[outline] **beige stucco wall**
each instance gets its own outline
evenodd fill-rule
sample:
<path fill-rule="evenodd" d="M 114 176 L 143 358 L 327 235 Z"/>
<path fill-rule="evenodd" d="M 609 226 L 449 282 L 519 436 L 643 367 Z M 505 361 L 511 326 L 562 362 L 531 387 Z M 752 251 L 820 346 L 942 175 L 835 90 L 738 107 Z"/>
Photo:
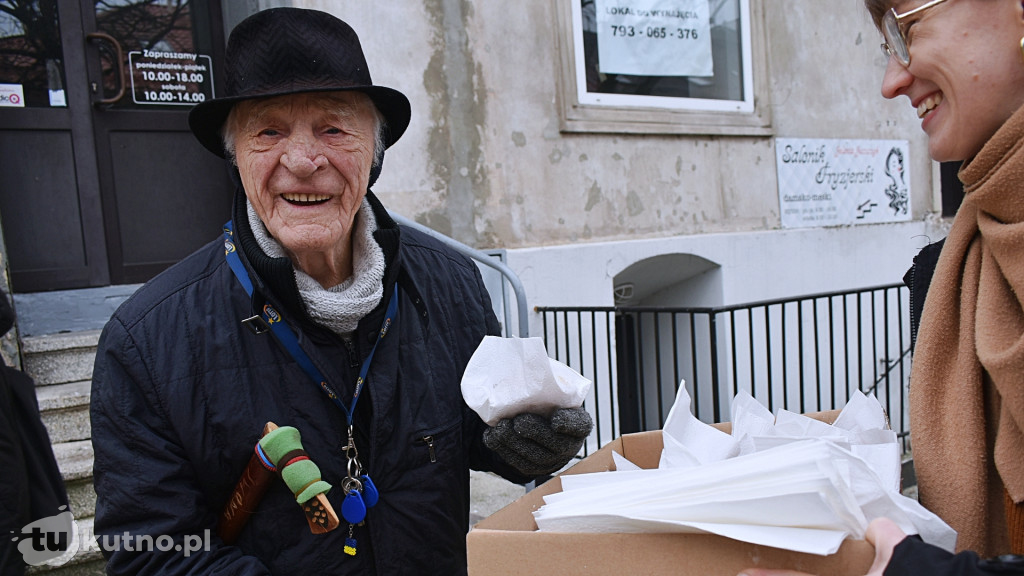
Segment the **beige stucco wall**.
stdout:
<path fill-rule="evenodd" d="M 408 132 L 387 154 L 383 174 L 375 190 L 388 207 L 478 248 L 517 248 L 711 233 L 773 230 L 780 227 L 774 137 L 672 136 L 561 133 L 559 129 L 557 34 L 570 32 L 556 30 L 556 3 L 570 0 L 524 0 L 513 3 L 484 0 L 390 0 L 386 2 L 342 2 L 297 0 L 296 4 L 333 12 L 359 31 L 375 82 L 402 90 L 412 101 L 413 119 Z M 772 127 L 777 137 L 909 139 L 913 218 L 922 220 L 933 207 L 932 166 L 926 155 L 926 140 L 906 99 L 885 102 L 878 91 L 885 64 L 878 48 L 880 40 L 859 0 L 750 0 L 763 3 L 767 56 L 769 80 Z"/>
<path fill-rule="evenodd" d="M 0 335 L 0 360 L 8 366 L 17 368 L 21 367 L 17 325 L 13 325 L 6 334 Z M 3 235 L 2 226 L 0 226 L 0 285 L 1 297 L 5 298 L 12 307 L 10 284 L 7 255 Z"/>

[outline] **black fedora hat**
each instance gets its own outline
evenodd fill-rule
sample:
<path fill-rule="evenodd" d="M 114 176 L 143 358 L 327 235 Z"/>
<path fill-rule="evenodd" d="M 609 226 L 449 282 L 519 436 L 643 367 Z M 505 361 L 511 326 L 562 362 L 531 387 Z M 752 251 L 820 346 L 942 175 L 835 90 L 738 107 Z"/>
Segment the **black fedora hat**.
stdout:
<path fill-rule="evenodd" d="M 399 90 L 373 85 L 358 37 L 353 29 L 340 19 L 321 11 L 295 8 L 275 8 L 258 12 L 242 21 L 233 29 L 228 42 L 225 59 L 226 78 L 223 96 L 196 105 L 189 114 L 189 126 L 200 143 L 215 154 L 225 157 L 221 129 L 232 107 L 239 101 L 309 92 L 340 91 L 359 91 L 368 95 L 386 120 L 385 146 L 389 147 L 401 137 L 410 122 L 410 103 Z"/>

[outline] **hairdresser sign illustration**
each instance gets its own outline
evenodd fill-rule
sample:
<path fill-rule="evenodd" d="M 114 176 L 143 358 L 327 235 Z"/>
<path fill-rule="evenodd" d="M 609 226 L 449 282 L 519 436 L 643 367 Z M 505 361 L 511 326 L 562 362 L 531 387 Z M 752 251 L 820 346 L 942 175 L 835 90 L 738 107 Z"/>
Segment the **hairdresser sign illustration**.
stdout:
<path fill-rule="evenodd" d="M 909 146 L 907 141 L 893 140 L 790 139 L 777 138 L 776 143 L 780 212 L 783 228 L 798 228 L 906 221 L 911 219 L 910 194 Z"/>

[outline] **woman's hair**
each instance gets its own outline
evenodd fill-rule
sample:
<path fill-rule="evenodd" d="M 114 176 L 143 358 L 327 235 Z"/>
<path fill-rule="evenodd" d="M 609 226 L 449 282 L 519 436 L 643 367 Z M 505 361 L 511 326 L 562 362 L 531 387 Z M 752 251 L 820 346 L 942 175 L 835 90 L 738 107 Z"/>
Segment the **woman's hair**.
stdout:
<path fill-rule="evenodd" d="M 876 28 L 881 29 L 883 15 L 892 7 L 893 2 L 890 0 L 864 0 L 864 4 L 871 16 Z"/>

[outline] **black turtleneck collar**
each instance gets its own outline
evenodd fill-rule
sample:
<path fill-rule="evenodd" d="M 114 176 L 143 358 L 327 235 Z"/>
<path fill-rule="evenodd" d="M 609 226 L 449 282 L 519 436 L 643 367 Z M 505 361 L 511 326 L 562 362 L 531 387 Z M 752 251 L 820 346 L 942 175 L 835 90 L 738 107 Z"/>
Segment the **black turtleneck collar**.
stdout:
<path fill-rule="evenodd" d="M 310 320 L 298 290 L 291 261 L 287 257 L 274 258 L 267 255 L 260 247 L 250 227 L 245 193 L 236 176 L 236 189 L 233 208 L 234 227 L 237 243 L 255 276 L 252 280 L 255 289 L 291 314 L 296 314 L 306 320 Z M 397 280 L 399 271 L 398 256 L 400 241 L 400 229 L 372 192 L 368 190 L 366 195 L 377 222 L 377 230 L 372 234 L 383 251 L 386 265 L 383 282 L 384 294 L 388 294 Z"/>

